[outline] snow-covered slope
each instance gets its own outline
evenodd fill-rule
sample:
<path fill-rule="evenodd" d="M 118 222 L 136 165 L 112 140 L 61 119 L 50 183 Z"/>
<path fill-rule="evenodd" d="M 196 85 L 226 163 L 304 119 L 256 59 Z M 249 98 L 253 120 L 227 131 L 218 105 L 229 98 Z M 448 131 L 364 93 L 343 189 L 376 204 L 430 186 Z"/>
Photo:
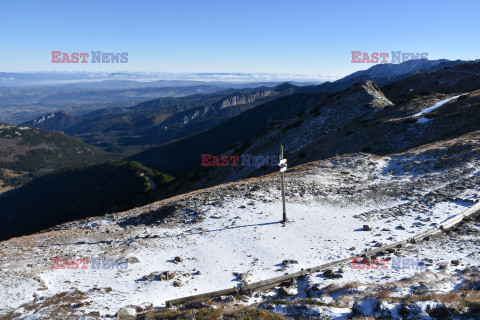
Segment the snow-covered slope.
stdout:
<path fill-rule="evenodd" d="M 59 316 L 66 320 L 89 314 L 95 317 L 114 315 L 122 307 L 132 313 L 145 311 L 149 305 L 162 308 L 166 300 L 237 286 L 244 282 L 262 280 L 336 260 L 360 255 L 363 251 L 410 237 L 414 234 L 426 230 L 471 206 L 479 197 L 476 188 L 480 181 L 477 152 L 479 135 L 466 137 L 463 142 L 474 158 L 470 161 L 458 159 L 446 164 L 431 154 L 440 148 L 445 154 L 457 147 L 453 141 L 387 157 L 379 157 L 362 154 L 335 157 L 324 161 L 314 162 L 289 170 L 287 176 L 287 209 L 290 222 L 282 225 L 279 175 L 275 174 L 194 192 L 121 213 L 69 223 L 47 233 L 12 239 L 1 244 L 0 311 L 12 318 L 31 318 Z M 385 282 L 416 274 L 418 270 L 388 270 L 388 277 L 374 277 L 370 274 L 345 274 L 345 280 Z M 86 269 L 52 269 L 53 257 L 65 259 L 90 259 Z M 95 268 L 95 259 L 128 259 L 125 268 Z M 244 301 L 248 304 L 261 302 L 279 294 L 274 291 Z M 428 272 L 436 272 L 437 263 L 446 259 L 426 254 L 422 257 L 435 260 Z M 477 246 L 464 247 L 461 254 L 478 251 Z M 320 278 L 313 282 L 318 286 L 327 285 L 328 281 Z M 479 264 L 474 255 L 467 263 Z M 349 308 L 338 311 L 349 315 Z M 421 159 L 422 164 L 412 168 Z"/>

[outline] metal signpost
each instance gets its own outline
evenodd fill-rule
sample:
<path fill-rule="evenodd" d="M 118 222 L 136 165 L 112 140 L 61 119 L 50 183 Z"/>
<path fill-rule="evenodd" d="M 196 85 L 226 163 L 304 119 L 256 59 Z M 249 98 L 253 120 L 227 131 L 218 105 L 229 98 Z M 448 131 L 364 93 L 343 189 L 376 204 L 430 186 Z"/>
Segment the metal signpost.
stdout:
<path fill-rule="evenodd" d="M 283 218 L 282 222 L 285 223 L 289 220 L 287 220 L 286 211 L 285 197 L 284 178 L 284 172 L 286 171 L 287 167 L 287 159 L 283 159 L 283 145 L 281 145 L 279 159 L 279 163 L 281 175 L 282 192 L 283 210 Z"/>

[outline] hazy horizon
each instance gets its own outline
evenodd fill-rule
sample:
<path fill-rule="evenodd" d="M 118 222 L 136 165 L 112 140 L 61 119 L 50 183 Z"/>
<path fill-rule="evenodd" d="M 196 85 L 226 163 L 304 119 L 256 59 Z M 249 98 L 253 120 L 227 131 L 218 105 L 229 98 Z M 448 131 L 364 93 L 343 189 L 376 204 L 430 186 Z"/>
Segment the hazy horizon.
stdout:
<path fill-rule="evenodd" d="M 234 4 L 215 0 L 203 2 L 163 2 L 141 1 L 135 7 L 126 1 L 116 1 L 114 5 L 107 2 L 83 1 L 81 6 L 72 7 L 69 3 L 25 0 L 13 1 L 0 0 L 0 26 L 3 48 L 0 52 L 0 72 L 51 71 L 83 71 L 116 72 L 123 70 L 130 72 L 213 73 L 278 73 L 340 77 L 371 67 L 374 63 L 352 63 L 352 50 L 368 54 L 398 51 L 415 54 L 428 53 L 428 59 L 476 60 L 480 51 L 480 43 L 474 41 L 480 28 L 480 22 L 476 17 L 480 3 L 468 0 L 457 2 L 457 6 L 470 9 L 453 15 L 450 3 L 445 1 L 404 1 L 400 3 L 384 3 L 380 6 L 359 6 L 353 0 L 333 3 L 324 1 L 306 1 L 297 6 L 288 1 L 250 1 Z M 100 51 L 104 53 L 128 53 L 128 63 L 51 63 L 53 50 L 65 53 Z M 450 28 L 442 22 L 445 17 L 454 28 Z"/>

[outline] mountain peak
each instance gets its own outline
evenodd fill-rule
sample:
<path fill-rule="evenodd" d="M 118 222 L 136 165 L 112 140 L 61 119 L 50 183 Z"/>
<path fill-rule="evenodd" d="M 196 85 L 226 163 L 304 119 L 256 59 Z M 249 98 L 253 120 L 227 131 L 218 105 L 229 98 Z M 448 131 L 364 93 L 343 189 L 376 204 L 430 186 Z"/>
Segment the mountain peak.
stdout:
<path fill-rule="evenodd" d="M 348 103 L 348 101 L 355 101 L 356 104 L 360 103 L 363 105 L 367 105 L 374 108 L 380 108 L 393 103 L 388 99 L 385 96 L 378 86 L 373 81 L 369 80 L 358 82 L 348 89 L 332 96 L 336 98 L 336 100 L 340 100 L 344 103 Z"/>
<path fill-rule="evenodd" d="M 289 83 L 289 82 L 285 82 L 279 85 L 274 87 L 275 90 L 280 91 L 296 88 L 296 86 Z"/>

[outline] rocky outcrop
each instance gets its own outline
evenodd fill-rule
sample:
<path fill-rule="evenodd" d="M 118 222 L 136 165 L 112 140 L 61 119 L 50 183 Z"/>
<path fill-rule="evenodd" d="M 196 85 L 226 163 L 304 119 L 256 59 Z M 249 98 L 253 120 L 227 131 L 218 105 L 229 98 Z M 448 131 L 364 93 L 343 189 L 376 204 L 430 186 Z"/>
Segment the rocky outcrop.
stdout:
<path fill-rule="evenodd" d="M 282 95 L 281 92 L 274 90 L 260 90 L 249 93 L 236 93 L 212 104 L 191 109 L 177 114 L 167 119 L 162 125 L 163 127 L 168 129 L 170 126 L 181 123 L 182 125 L 186 125 L 194 121 L 206 120 L 218 117 L 224 117 L 231 114 L 236 114 L 247 109 L 255 106 L 266 101 L 270 98 L 276 97 Z M 230 108 L 237 107 L 240 106 L 245 106 L 247 107 L 235 110 L 224 110 Z"/>

